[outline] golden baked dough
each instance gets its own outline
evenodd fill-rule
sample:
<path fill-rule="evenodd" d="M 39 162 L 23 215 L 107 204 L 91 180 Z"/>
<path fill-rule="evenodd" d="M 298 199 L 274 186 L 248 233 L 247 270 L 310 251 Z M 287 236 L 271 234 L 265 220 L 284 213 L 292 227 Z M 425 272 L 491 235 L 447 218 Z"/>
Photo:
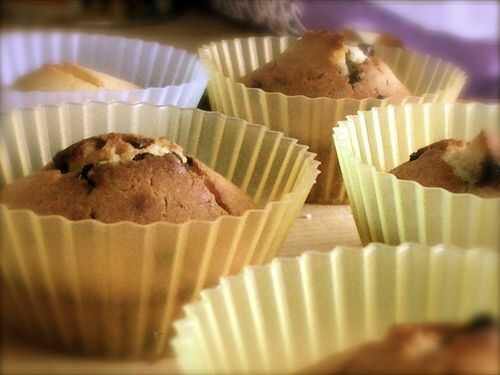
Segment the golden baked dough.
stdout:
<path fill-rule="evenodd" d="M 76 64 L 66 63 L 61 64 L 47 64 L 38 69 L 19 78 L 12 86 L 13 89 L 21 91 L 80 91 L 99 90 L 103 89 L 110 90 L 129 90 L 140 89 L 140 87 L 134 84 L 94 70 Z"/>
<path fill-rule="evenodd" d="M 485 316 L 481 316 L 464 325 L 454 324 L 405 324 L 393 327 L 385 338 L 379 341 L 367 343 L 340 355 L 332 357 L 300 373 L 315 375 L 323 374 L 340 375 L 356 374 L 373 375 L 386 375 L 390 374 L 407 375 L 424 375 L 428 374 L 439 375 L 488 375 L 498 374 L 499 368 L 498 328 L 490 318 Z"/>
<path fill-rule="evenodd" d="M 55 155 L 52 162 L 41 171 L 7 185 L 0 194 L 0 201 L 12 208 L 31 209 L 41 215 L 61 215 L 71 220 L 94 219 L 108 223 L 128 221 L 144 224 L 160 221 L 179 223 L 193 219 L 212 220 L 222 215 L 241 215 L 244 211 L 255 207 L 250 197 L 226 179 L 197 160 L 183 155 L 181 146 L 170 143 L 165 138 L 153 139 L 136 135 L 111 133 L 80 141 Z"/>
<path fill-rule="evenodd" d="M 329 97 L 337 99 L 346 98 L 353 98 L 357 99 L 372 98 L 402 97 L 411 95 L 408 90 L 398 79 L 387 65 L 373 54 L 373 48 L 369 45 L 346 41 L 343 34 L 323 31 L 305 33 L 303 37 L 292 44 L 275 60 L 268 63 L 242 78 L 242 82 L 249 87 L 260 88 L 269 92 L 280 92 L 287 95 L 302 95 L 313 98 L 320 97 Z"/>

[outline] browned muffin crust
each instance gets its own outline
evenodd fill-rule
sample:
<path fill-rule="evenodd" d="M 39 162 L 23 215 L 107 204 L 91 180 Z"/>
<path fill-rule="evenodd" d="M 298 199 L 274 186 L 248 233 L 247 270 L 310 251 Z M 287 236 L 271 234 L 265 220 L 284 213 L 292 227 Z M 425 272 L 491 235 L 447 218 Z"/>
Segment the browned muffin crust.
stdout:
<path fill-rule="evenodd" d="M 129 221 L 144 224 L 160 221 L 179 223 L 193 219 L 212 220 L 222 215 L 241 215 L 244 211 L 255 207 L 250 197 L 223 177 L 196 159 L 184 156 L 181 147 L 163 138 L 154 139 L 136 135 L 111 133 L 85 139 L 57 153 L 50 164 L 34 175 L 20 179 L 6 186 L 0 194 L 0 201 L 9 207 L 31 209 L 41 215 L 61 215 L 72 220 L 94 219 L 107 223 Z"/>
<path fill-rule="evenodd" d="M 471 193 L 482 197 L 491 198 L 500 197 L 500 163 L 498 137 L 492 133 L 488 134 L 481 132 L 475 139 L 469 142 L 453 139 L 442 140 L 420 149 L 411 155 L 409 161 L 389 171 L 400 179 L 415 181 L 427 187 L 440 187 L 455 193 Z"/>
<path fill-rule="evenodd" d="M 374 55 L 372 46 L 352 41 L 346 42 L 343 34 L 324 31 L 306 32 L 303 37 L 291 45 L 275 60 L 268 63 L 243 78 L 242 82 L 250 87 L 259 88 L 269 92 L 280 92 L 287 95 L 303 95 L 313 98 L 320 97 L 365 99 L 370 98 L 403 97 L 410 95 L 408 89 L 401 83 L 388 66 Z"/>
<path fill-rule="evenodd" d="M 385 338 L 379 341 L 365 344 L 343 355 L 341 359 L 337 360 L 332 357 L 302 373 L 307 374 L 333 374 L 337 375 L 360 374 L 368 375 L 373 374 L 424 375 L 428 374 L 439 375 L 488 375 L 498 374 L 499 368 L 499 334 L 498 327 L 489 316 L 480 316 L 464 325 L 454 324 L 404 324 L 393 327 Z"/>

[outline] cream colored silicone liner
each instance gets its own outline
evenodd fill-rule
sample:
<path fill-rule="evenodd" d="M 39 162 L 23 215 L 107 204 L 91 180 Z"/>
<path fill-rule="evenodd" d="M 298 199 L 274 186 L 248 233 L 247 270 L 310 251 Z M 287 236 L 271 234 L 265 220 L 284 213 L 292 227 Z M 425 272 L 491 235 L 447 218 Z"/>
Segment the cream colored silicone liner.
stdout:
<path fill-rule="evenodd" d="M 466 81 L 465 73 L 456 67 L 439 59 L 407 50 L 377 46 L 375 53 L 390 66 L 394 72 L 416 97 L 403 98 L 398 102 L 393 99 L 372 99 L 358 100 L 354 99 L 308 98 L 304 96 L 287 96 L 280 93 L 269 93 L 259 89 L 246 87 L 237 80 L 279 55 L 295 39 L 288 37 L 251 37 L 253 38 L 226 40 L 211 43 L 202 47 L 199 54 L 209 73 L 208 93 L 212 109 L 230 115 L 268 126 L 273 130 L 282 131 L 288 136 L 296 138 L 301 142 L 310 146 L 312 151 L 319 155 L 321 173 L 308 201 L 320 203 L 338 203 L 345 202 L 346 198 L 336 154 L 331 142 L 331 127 L 341 120 L 357 111 L 377 106 L 383 106 L 389 103 L 453 101 L 457 98 Z"/>
<path fill-rule="evenodd" d="M 182 305 L 197 295 L 202 288 L 215 284 L 222 275 L 235 274 L 246 264 L 262 264 L 274 257 L 291 224 L 299 212 L 318 174 L 318 163 L 304 146 L 278 132 L 219 114 L 202 111 L 145 105 L 105 104 L 90 103 L 83 105 L 65 105 L 57 107 L 38 107 L 34 110 L 18 111 L 2 115 L 0 130 L 0 187 L 19 177 L 40 169 L 56 152 L 85 137 L 108 132 L 131 132 L 151 136 L 165 136 L 184 147 L 186 153 L 197 157 L 244 189 L 253 197 L 259 208 L 247 211 L 242 217 L 224 216 L 214 221 L 192 221 L 182 224 L 161 222 L 144 226 L 128 222 L 105 224 L 94 220 L 70 221 L 60 216 L 39 216 L 28 210 L 12 210 L 0 204 L 1 281 L 3 285 L 3 319 L 10 325 L 29 332 L 43 340 L 70 349 L 76 349 L 103 355 L 132 357 L 163 354 L 166 350 L 173 319 L 177 317 Z"/>
<path fill-rule="evenodd" d="M 442 243 L 464 247 L 485 247 L 500 250 L 500 199 L 487 199 L 468 194 L 455 194 L 440 188 L 429 188 L 412 181 L 403 181 L 386 172 L 408 160 L 410 154 L 420 148 L 442 139 L 453 138 L 469 140 L 474 137 L 484 128 L 499 132 L 499 106 L 476 103 L 457 103 L 453 104 L 426 104 L 395 106 L 359 112 L 357 116 L 351 116 L 334 129 L 334 138 L 355 221 L 363 243 L 382 242 L 395 245 L 404 242 L 418 242 L 432 245 Z"/>
<path fill-rule="evenodd" d="M 298 258 L 275 259 L 270 265 L 247 268 L 238 276 L 222 279 L 219 286 L 202 292 L 201 301 L 185 306 L 186 318 L 175 323 L 177 335 L 172 341 L 181 369 L 188 373 L 236 374 L 283 373 L 296 371 L 328 355 L 345 350 L 365 341 L 379 338 L 394 324 L 405 322 L 461 321 L 483 311 L 498 316 L 498 253 L 485 250 L 460 250 L 443 246 L 429 248 L 422 245 L 407 244 L 396 247 L 379 244 L 372 244 L 363 249 L 340 247 L 329 253 L 307 253 Z"/>

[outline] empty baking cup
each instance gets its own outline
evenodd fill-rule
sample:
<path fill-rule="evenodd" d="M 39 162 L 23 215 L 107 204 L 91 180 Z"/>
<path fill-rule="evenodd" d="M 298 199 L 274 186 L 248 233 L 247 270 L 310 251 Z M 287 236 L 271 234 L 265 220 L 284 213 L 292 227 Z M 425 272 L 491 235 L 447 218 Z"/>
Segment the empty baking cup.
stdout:
<path fill-rule="evenodd" d="M 119 37 L 78 33 L 50 32 L 9 32 L 0 35 L 0 48 L 2 52 L 0 57 L 1 71 L 0 81 L 2 86 L 1 109 L 5 111 L 10 109 L 30 107 L 35 105 L 56 104 L 67 102 L 83 102 L 87 100 L 107 102 L 118 101 L 130 103 L 144 102 L 159 105 L 173 105 L 181 107 L 196 107 L 204 92 L 208 78 L 205 70 L 196 56 L 185 51 L 157 43 Z M 115 91 L 109 90 L 53 92 L 20 92 L 9 88 L 18 78 L 46 64 L 57 64 L 66 62 L 75 63 L 139 85 L 144 89 Z"/>
<path fill-rule="evenodd" d="M 470 140 L 484 129 L 499 132 L 498 104 L 489 105 L 477 103 L 435 104 L 396 105 L 361 112 L 341 122 L 334 130 L 334 139 L 355 221 L 363 243 L 382 242 L 395 245 L 404 242 L 417 242 L 431 245 L 442 243 L 464 247 L 485 247 L 500 250 L 500 199 L 488 199 L 469 194 L 452 193 L 441 188 L 425 187 L 417 182 L 398 179 L 387 171 L 409 160 L 409 155 L 420 148 L 440 140 L 450 138 Z"/>
<path fill-rule="evenodd" d="M 8 327 L 62 348 L 104 355 L 126 357 L 159 356 L 166 352 L 172 322 L 180 313 L 182 305 L 196 297 L 202 288 L 215 284 L 220 276 L 237 273 L 244 265 L 265 263 L 275 256 L 290 226 L 300 211 L 318 173 L 318 163 L 304 145 L 277 132 L 234 118 L 215 113 L 164 106 L 90 103 L 83 105 L 49 106 L 1 114 L 0 139 L 0 187 L 43 167 L 56 152 L 86 137 L 109 132 L 136 133 L 151 137 L 164 136 L 182 146 L 187 154 L 198 158 L 233 182 L 252 196 L 258 208 L 246 211 L 242 216 L 223 216 L 213 221 L 195 220 L 180 224 L 161 222 L 145 225 L 128 222 L 107 224 L 94 220 L 71 221 L 60 216 L 40 216 L 29 210 L 12 209 L 0 204 L 1 270 L 3 319 Z"/>
<path fill-rule="evenodd" d="M 391 103 L 449 101 L 457 98 L 466 81 L 465 73 L 456 67 L 441 60 L 414 52 L 401 49 L 376 46 L 375 53 L 391 67 L 394 72 L 415 96 L 397 99 L 350 99 L 310 98 L 303 96 L 289 96 L 279 93 L 271 93 L 255 88 L 249 88 L 238 82 L 239 78 L 253 71 L 267 62 L 276 58 L 294 39 L 289 37 L 254 37 L 245 39 L 224 40 L 203 46 L 199 51 L 201 59 L 209 73 L 208 96 L 213 110 L 267 126 L 273 130 L 281 131 L 307 145 L 317 154 L 321 163 L 321 174 L 308 200 L 317 203 L 345 203 L 346 197 L 337 157 L 331 141 L 331 128 L 339 121 L 361 109 L 366 109 Z"/>
<path fill-rule="evenodd" d="M 248 267 L 239 275 L 222 279 L 219 286 L 202 292 L 200 301 L 185 307 L 186 317 L 175 323 L 177 334 L 172 341 L 181 369 L 188 373 L 236 374 L 240 373 L 259 374 L 264 373 L 277 374 L 294 372 L 332 354 L 346 350 L 366 341 L 381 338 L 393 324 L 413 322 L 453 322 L 465 320 L 480 312 L 490 313 L 498 317 L 498 253 L 486 250 L 460 250 L 445 246 L 427 247 L 423 245 L 407 244 L 396 247 L 379 244 L 371 244 L 364 249 L 339 247 L 328 253 L 309 252 L 298 258 L 277 258 L 268 266 Z"/>

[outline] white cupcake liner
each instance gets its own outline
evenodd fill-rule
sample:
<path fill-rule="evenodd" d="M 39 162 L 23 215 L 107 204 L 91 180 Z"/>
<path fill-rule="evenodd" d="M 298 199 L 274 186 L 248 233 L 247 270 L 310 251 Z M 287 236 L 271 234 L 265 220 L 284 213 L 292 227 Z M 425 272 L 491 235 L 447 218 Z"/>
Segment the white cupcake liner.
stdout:
<path fill-rule="evenodd" d="M 273 130 L 281 131 L 305 144 L 311 145 L 311 150 L 318 154 L 322 172 L 309 198 L 310 201 L 320 203 L 344 203 L 346 198 L 336 154 L 331 143 L 331 127 L 341 120 L 357 111 L 391 103 L 452 101 L 456 99 L 466 82 L 465 73 L 456 67 L 439 59 L 407 50 L 376 46 L 376 54 L 386 62 L 415 96 L 399 99 L 370 99 L 360 100 L 352 99 L 308 98 L 304 96 L 287 96 L 280 93 L 271 93 L 255 88 L 248 88 L 236 80 L 249 73 L 279 55 L 293 39 L 289 37 L 253 37 L 244 39 L 225 40 L 208 44 L 199 49 L 200 57 L 208 70 L 209 75 L 208 96 L 213 110 L 267 126 Z"/>
<path fill-rule="evenodd" d="M 339 247 L 329 253 L 307 253 L 298 258 L 275 259 L 269 266 L 248 267 L 240 275 L 222 279 L 219 287 L 201 292 L 201 300 L 185 307 L 186 317 L 175 323 L 177 335 L 172 341 L 181 369 L 187 373 L 237 374 L 286 373 L 293 372 L 335 353 L 343 351 L 363 342 L 382 337 L 392 325 L 405 322 L 453 322 L 465 320 L 477 313 L 490 313 L 498 317 L 498 253 L 485 250 L 463 250 L 442 246 L 431 248 L 414 244 L 405 244 L 396 248 L 379 244 L 372 244 L 363 249 Z"/>
<path fill-rule="evenodd" d="M 28 210 L 10 209 L 0 203 L 0 243 L 2 256 L 0 279 L 3 289 L 3 320 L 10 326 L 36 336 L 42 341 L 65 349 L 110 356 L 133 357 L 156 356 L 166 353 L 172 322 L 178 315 L 183 304 L 196 297 L 202 288 L 215 284 L 222 275 L 234 274 L 247 264 L 262 264 L 273 258 L 302 206 L 318 173 L 318 163 L 307 149 L 294 140 L 260 126 L 219 114 L 195 110 L 138 105 L 90 103 L 85 105 L 50 106 L 1 114 L 0 139 L 0 187 L 45 165 L 56 152 L 83 138 L 112 131 L 137 133 L 149 136 L 165 136 L 184 147 L 186 154 L 197 157 L 249 193 L 260 208 L 246 211 L 242 216 L 223 216 L 214 221 L 195 220 L 180 224 L 161 222 L 145 225 L 126 222 L 107 224 L 93 220 L 71 221 L 59 216 L 39 216 Z"/>
<path fill-rule="evenodd" d="M 334 128 L 334 139 L 355 221 L 363 243 L 382 242 L 395 245 L 404 242 L 416 242 L 432 245 L 441 243 L 464 247 L 484 247 L 500 250 L 500 199 L 488 199 L 469 194 L 455 194 L 440 188 L 425 187 L 413 181 L 401 180 L 386 172 L 408 160 L 410 154 L 420 148 L 442 139 L 451 138 L 470 140 L 483 129 L 499 130 L 498 104 L 490 105 L 475 103 L 423 104 L 385 107 L 359 112 Z"/>
<path fill-rule="evenodd" d="M 173 105 L 181 107 L 196 107 L 206 87 L 207 75 L 201 63 L 196 56 L 185 51 L 157 43 L 120 37 L 80 33 L 48 32 L 9 32 L 0 36 L 0 48 L 2 52 L 0 59 L 2 92 L 0 110 L 5 111 L 17 108 L 24 108 L 39 105 L 48 105 L 72 102 L 77 104 L 86 100 L 108 102 L 117 101 L 129 103 L 137 103 L 141 102 L 159 105 Z M 76 63 L 139 85 L 145 89 L 114 91 L 110 90 L 54 92 L 22 92 L 9 89 L 16 79 L 46 64 L 64 63 L 65 62 Z"/>

